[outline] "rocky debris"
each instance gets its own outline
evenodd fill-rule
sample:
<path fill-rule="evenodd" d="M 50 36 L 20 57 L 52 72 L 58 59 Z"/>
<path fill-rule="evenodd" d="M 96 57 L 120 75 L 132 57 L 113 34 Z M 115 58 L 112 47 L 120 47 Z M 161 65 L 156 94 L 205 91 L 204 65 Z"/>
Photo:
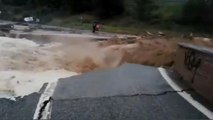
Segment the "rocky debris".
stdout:
<path fill-rule="evenodd" d="M 159 36 L 165 36 L 165 33 L 164 33 L 160 31 L 158 33 Z"/>
<path fill-rule="evenodd" d="M 193 39 L 191 40 L 193 44 L 201 46 L 209 47 L 213 47 L 213 40 L 209 39 L 211 38 L 199 37 L 193 37 Z"/>
<path fill-rule="evenodd" d="M 102 47 L 104 47 L 112 45 L 116 45 L 131 44 L 136 43 L 137 39 L 136 41 L 136 37 L 130 37 L 128 40 L 128 37 L 124 38 L 113 37 L 113 38 L 107 40 L 100 43 L 99 45 Z"/>
<path fill-rule="evenodd" d="M 144 32 L 147 34 L 145 35 L 151 36 L 155 35 L 154 34 L 148 31 Z"/>
<path fill-rule="evenodd" d="M 194 33 L 185 33 L 181 35 L 181 38 L 185 39 L 192 40 L 194 35 L 192 34 Z"/>
<path fill-rule="evenodd" d="M 193 40 L 201 40 L 205 42 L 210 42 L 212 40 L 210 38 L 202 37 L 193 37 Z"/>

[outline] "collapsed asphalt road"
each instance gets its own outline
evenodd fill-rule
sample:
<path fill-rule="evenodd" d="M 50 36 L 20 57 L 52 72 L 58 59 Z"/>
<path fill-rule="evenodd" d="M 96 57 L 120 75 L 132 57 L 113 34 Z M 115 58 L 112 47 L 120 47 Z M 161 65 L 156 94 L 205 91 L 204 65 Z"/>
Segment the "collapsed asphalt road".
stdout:
<path fill-rule="evenodd" d="M 201 105 L 199 106 L 193 105 L 194 99 L 192 98 L 183 98 L 183 96 L 187 95 L 186 92 L 194 92 L 188 87 L 178 89 L 174 89 L 165 79 L 162 75 L 157 68 L 133 64 L 126 64 L 114 69 L 93 72 L 81 75 L 68 78 L 62 79 L 58 82 L 56 89 L 53 96 L 53 103 L 51 118 L 55 120 L 60 119 L 85 120 L 83 119 L 94 120 L 107 120 L 111 119 L 116 120 L 130 120 L 153 119 L 165 120 L 166 119 L 207 119 L 208 117 L 212 117 L 212 112 L 205 113 L 206 108 Z M 210 116 L 205 116 L 210 114 Z"/>
<path fill-rule="evenodd" d="M 2 101 L 0 105 L 1 110 L 0 115 L 1 119 L 5 120 L 20 119 L 33 119 L 37 113 L 37 118 L 59 120 L 98 120 L 102 119 L 103 120 L 129 120 L 152 119 L 157 119 L 161 120 L 170 119 L 205 119 L 212 118 L 213 115 L 211 111 L 197 101 L 196 99 L 189 96 L 188 92 L 195 94 L 190 88 L 186 86 L 183 88 L 175 89 L 173 85 L 165 79 L 165 75 L 160 71 L 157 68 L 133 64 L 127 64 L 117 68 L 93 72 L 92 72 L 59 80 L 52 96 L 48 98 L 41 103 L 38 102 L 42 95 L 35 93 L 32 94 L 23 98 L 19 98 L 16 102 L 14 101 L 4 99 L 0 99 Z M 47 91 L 52 91 L 47 89 L 42 92 L 42 94 L 48 96 Z M 49 112 L 49 115 L 45 114 Z M 36 111 L 38 109 L 38 114 Z"/>
<path fill-rule="evenodd" d="M 16 101 L 5 99 L 0 99 L 0 116 L 1 120 L 29 120 L 33 119 L 33 116 L 35 112 L 38 101 L 40 97 L 40 94 L 38 93 L 33 93 L 32 95 L 26 96 L 22 98 L 17 98 Z"/>

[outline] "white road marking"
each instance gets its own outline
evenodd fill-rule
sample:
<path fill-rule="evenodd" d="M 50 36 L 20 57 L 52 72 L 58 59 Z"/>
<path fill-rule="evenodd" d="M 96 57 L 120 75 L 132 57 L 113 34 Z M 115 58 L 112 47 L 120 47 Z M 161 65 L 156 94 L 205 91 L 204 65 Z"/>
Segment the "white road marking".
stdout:
<path fill-rule="evenodd" d="M 44 102 L 50 99 L 50 97 L 52 97 L 54 91 L 56 86 L 56 85 L 55 81 L 54 83 L 49 83 L 46 88 L 44 92 L 41 96 L 37 105 L 37 107 L 33 117 L 34 120 L 38 120 L 39 116 L 39 114 L 40 110 L 43 105 Z M 51 103 L 49 102 L 46 106 L 43 112 L 41 120 L 42 119 L 50 119 L 51 115 Z"/>
<path fill-rule="evenodd" d="M 177 93 L 181 96 L 192 105 L 198 110 L 208 117 L 209 119 L 213 119 L 213 112 L 208 109 L 197 101 L 192 98 L 191 95 L 183 91 L 184 92 L 179 92 Z M 160 68 L 158 69 L 161 74 L 163 77 L 172 88 L 177 91 L 181 91 L 183 89 L 179 86 L 174 82 L 173 81 L 168 75 L 165 69 L 164 68 Z"/>

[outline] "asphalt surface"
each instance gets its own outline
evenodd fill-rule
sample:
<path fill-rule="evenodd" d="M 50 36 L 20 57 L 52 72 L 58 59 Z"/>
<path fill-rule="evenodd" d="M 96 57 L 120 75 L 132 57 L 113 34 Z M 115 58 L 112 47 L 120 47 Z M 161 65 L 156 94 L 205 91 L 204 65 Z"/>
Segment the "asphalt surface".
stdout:
<path fill-rule="evenodd" d="M 33 93 L 32 95 L 26 96 L 22 98 L 17 98 L 16 101 L 5 99 L 0 99 L 0 120 L 30 120 L 32 119 L 36 109 L 39 98 L 40 98 L 40 94 L 38 93 Z"/>
<path fill-rule="evenodd" d="M 132 64 L 125 64 L 120 67 L 112 69 L 105 70 L 88 73 L 78 76 L 62 79 L 59 81 L 54 94 L 53 99 L 59 100 L 64 99 L 71 99 L 89 97 L 100 97 L 111 96 L 122 95 L 143 94 L 160 94 L 169 91 L 174 91 L 166 82 L 163 78 L 157 68 L 147 66 Z"/>
<path fill-rule="evenodd" d="M 140 65 L 132 64 L 126 64 L 122 66 L 114 69 L 98 71 L 63 79 L 59 81 L 53 96 L 52 116 L 50 117 L 54 120 L 112 120 L 127 120 L 156 119 L 160 120 L 183 119 L 207 119 L 207 117 L 190 104 L 178 94 L 179 91 L 174 91 L 162 77 L 157 68 Z"/>
<path fill-rule="evenodd" d="M 112 97 L 90 98 L 86 98 L 70 100 L 57 100 L 53 102 L 53 109 L 51 118 L 54 120 L 162 120 L 185 119 L 208 119 L 204 115 L 197 110 L 182 98 L 176 93 L 172 93 L 163 95 L 155 96 L 148 96 L 144 95 L 124 97 Z"/>
<path fill-rule="evenodd" d="M 205 115 L 199 111 L 179 95 L 178 93 L 183 91 L 174 91 L 162 77 L 157 68 L 133 64 L 126 64 L 118 68 L 91 72 L 77 76 L 66 78 L 59 80 L 54 93 L 50 102 L 52 110 L 51 115 L 51 120 L 139 120 L 143 119 L 147 120 L 156 119 L 160 120 L 183 119 L 208 119 Z M 18 98 L 14 101 L 6 99 L 0 99 L 0 120 L 32 120 L 40 97 L 47 85 L 46 83 L 41 89 L 40 93 L 34 93 L 22 98 Z M 186 85 L 183 89 L 190 89 Z M 44 112 L 45 108 L 44 109 L 39 111 Z"/>

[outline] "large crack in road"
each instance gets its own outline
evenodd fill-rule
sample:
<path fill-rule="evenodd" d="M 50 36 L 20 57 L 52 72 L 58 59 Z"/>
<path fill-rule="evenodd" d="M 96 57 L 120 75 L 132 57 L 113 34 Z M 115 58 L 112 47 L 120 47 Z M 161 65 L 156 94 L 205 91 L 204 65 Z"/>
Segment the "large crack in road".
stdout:
<path fill-rule="evenodd" d="M 38 118 L 35 118 L 39 120 L 41 119 L 50 119 L 49 115 L 48 117 L 47 115 L 46 118 L 44 118 L 43 114 L 45 113 L 43 112 L 48 112 L 44 110 L 48 108 L 45 107 L 49 106 L 50 103 L 52 99 L 51 96 L 49 99 L 43 102 L 41 107 L 39 111 Z"/>

